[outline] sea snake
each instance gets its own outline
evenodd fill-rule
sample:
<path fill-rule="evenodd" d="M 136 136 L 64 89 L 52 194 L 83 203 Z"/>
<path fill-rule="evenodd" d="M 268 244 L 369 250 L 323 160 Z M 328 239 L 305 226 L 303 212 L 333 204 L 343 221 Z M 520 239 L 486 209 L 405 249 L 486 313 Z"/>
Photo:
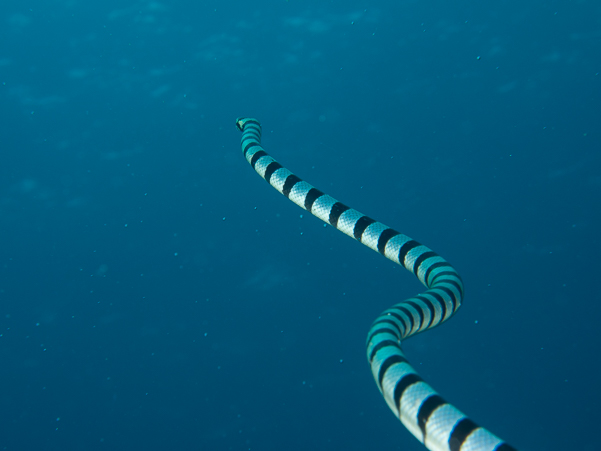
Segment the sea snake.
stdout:
<path fill-rule="evenodd" d="M 367 337 L 367 357 L 376 383 L 389 407 L 411 433 L 431 451 L 518 451 L 492 433 L 479 426 L 436 393 L 416 372 L 408 362 L 401 349 L 401 340 L 438 325 L 452 317 L 462 304 L 464 288 L 461 278 L 457 272 L 449 263 L 425 246 L 377 221 L 345 205 L 299 178 L 267 154 L 261 145 L 261 126 L 258 120 L 251 118 L 238 118 L 235 125 L 242 132 L 241 147 L 246 159 L 259 175 L 284 196 L 313 215 L 413 273 L 429 290 L 405 300 L 384 311 L 372 324 Z"/>

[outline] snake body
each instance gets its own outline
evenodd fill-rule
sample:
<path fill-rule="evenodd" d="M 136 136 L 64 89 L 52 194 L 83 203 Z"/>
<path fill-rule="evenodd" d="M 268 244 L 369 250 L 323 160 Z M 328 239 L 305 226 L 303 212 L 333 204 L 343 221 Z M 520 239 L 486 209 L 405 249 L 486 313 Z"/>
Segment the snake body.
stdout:
<path fill-rule="evenodd" d="M 245 157 L 258 174 L 280 193 L 299 206 L 333 227 L 410 271 L 427 287 L 427 291 L 405 300 L 384 311 L 372 324 L 367 337 L 367 356 L 374 379 L 390 409 L 411 433 L 431 451 L 518 451 L 491 433 L 478 425 L 441 397 L 417 374 L 404 355 L 401 346 L 402 340 L 436 326 L 452 317 L 462 304 L 464 290 L 461 278 L 453 267 L 430 249 L 407 236 L 345 205 L 299 178 L 267 154 L 261 145 L 261 125 L 255 118 L 239 118 L 235 123 L 242 133 L 241 146 Z"/>

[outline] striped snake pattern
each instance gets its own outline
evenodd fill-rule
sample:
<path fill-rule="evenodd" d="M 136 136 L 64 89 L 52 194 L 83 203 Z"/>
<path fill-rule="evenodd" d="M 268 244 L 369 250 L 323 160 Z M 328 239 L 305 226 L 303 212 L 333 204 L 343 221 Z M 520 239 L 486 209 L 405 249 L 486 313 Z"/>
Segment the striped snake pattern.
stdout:
<path fill-rule="evenodd" d="M 425 292 L 396 304 L 382 313 L 373 323 L 367 337 L 367 357 L 376 383 L 389 407 L 411 433 L 431 451 L 517 451 L 487 430 L 479 426 L 436 393 L 417 373 L 408 362 L 401 349 L 402 340 L 425 330 L 432 328 L 451 318 L 463 303 L 463 283 L 457 271 L 442 258 L 425 246 L 377 221 L 341 203 L 302 180 L 272 158 L 261 146 L 261 124 L 254 118 L 239 118 L 235 123 L 242 134 L 241 147 L 246 159 L 259 175 L 278 191 L 299 206 L 325 222 L 410 271 L 429 289 Z"/>

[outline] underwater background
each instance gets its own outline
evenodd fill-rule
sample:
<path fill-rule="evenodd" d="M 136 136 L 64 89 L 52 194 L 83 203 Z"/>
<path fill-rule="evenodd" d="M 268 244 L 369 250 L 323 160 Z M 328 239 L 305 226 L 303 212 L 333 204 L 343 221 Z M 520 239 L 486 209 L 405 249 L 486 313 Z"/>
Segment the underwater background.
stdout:
<path fill-rule="evenodd" d="M 263 147 L 285 166 L 327 194 L 425 244 L 453 264 L 464 279 L 465 305 L 450 322 L 407 341 L 403 348 L 415 368 L 446 400 L 520 450 L 599 450 L 601 307 L 599 289 L 601 209 L 601 3 L 594 1 L 329 1 L 321 0 L 221 1 L 7 0 L 0 4 L 0 450 L 307 450 L 424 450 L 388 409 L 373 380 L 365 357 L 365 338 L 372 321 L 387 307 L 424 289 L 411 274 L 302 211 L 271 188 L 243 160 L 236 117 L 256 117 L 263 125 Z"/>

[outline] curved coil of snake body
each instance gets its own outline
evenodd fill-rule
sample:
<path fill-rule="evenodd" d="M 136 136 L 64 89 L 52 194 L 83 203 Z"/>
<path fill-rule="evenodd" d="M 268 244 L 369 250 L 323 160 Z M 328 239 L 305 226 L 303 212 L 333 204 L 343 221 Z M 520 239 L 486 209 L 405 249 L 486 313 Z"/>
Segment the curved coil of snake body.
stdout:
<path fill-rule="evenodd" d="M 449 263 L 425 246 L 341 203 L 302 180 L 269 156 L 261 146 L 261 125 L 255 118 L 240 118 L 235 122 L 242 135 L 241 145 L 244 155 L 256 172 L 278 191 L 296 204 L 337 229 L 412 272 L 429 290 L 405 300 L 384 311 L 375 321 L 369 331 L 367 339 L 367 355 L 374 378 L 389 407 L 411 433 L 431 451 L 517 451 L 487 430 L 479 426 L 442 398 L 416 373 L 403 354 L 400 343 L 404 339 L 436 326 L 449 319 L 460 308 L 463 297 L 463 285 L 459 274 Z"/>

